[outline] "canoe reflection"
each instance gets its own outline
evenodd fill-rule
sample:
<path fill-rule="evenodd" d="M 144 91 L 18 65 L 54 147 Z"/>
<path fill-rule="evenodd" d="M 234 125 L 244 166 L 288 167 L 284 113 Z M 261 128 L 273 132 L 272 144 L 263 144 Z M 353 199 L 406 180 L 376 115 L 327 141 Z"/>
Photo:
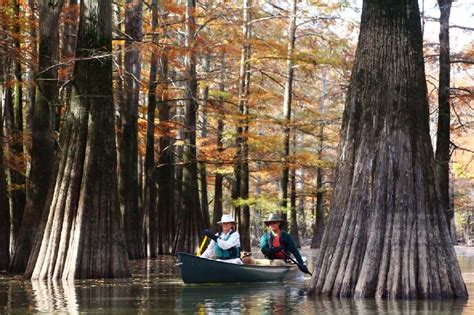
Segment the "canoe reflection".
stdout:
<path fill-rule="evenodd" d="M 292 311 L 296 311 L 295 306 L 298 305 L 305 296 L 304 289 L 300 288 L 301 284 L 294 285 L 277 283 L 255 284 L 243 284 L 195 285 L 187 285 L 183 287 L 178 305 L 179 309 L 184 312 L 189 312 L 210 314 L 235 313 L 268 314 L 286 314 Z"/>

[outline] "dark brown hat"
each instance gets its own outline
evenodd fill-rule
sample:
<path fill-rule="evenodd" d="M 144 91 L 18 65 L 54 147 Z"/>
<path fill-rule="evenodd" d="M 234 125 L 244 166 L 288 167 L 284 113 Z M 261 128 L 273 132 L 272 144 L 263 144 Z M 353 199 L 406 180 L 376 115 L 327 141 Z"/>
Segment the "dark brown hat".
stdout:
<path fill-rule="evenodd" d="M 280 215 L 275 213 L 273 213 L 269 215 L 267 220 L 264 221 L 264 222 L 267 226 L 272 222 L 286 222 L 286 220 L 282 219 Z"/>

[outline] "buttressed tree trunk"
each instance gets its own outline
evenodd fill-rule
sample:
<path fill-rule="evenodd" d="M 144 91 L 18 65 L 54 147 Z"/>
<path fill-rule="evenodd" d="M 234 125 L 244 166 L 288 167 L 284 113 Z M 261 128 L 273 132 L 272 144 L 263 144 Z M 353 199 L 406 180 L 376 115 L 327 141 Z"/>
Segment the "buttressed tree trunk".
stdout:
<path fill-rule="evenodd" d="M 38 257 L 35 264 L 31 258 L 26 273 L 35 279 L 56 278 L 68 279 L 79 278 L 106 278 L 130 276 L 127 254 L 120 217 L 117 189 L 117 160 L 115 144 L 114 115 L 114 107 L 112 93 L 112 32 L 111 21 L 112 5 L 111 0 L 83 0 L 80 4 L 80 20 L 77 43 L 76 61 L 73 76 L 71 96 L 71 105 L 66 115 L 66 120 L 62 129 L 60 143 L 61 153 L 55 186 L 51 193 L 52 201 L 46 225 L 39 245 L 30 256 Z"/>
<path fill-rule="evenodd" d="M 10 272 L 21 273 L 25 271 L 33 245 L 36 232 L 42 213 L 47 201 L 47 197 L 53 176 L 55 156 L 55 141 L 53 131 L 52 113 L 54 112 L 53 106 L 56 102 L 58 94 L 57 77 L 57 68 L 52 66 L 56 64 L 59 47 L 58 21 L 64 1 L 57 1 L 54 6 L 48 0 L 42 0 L 39 7 L 40 33 L 39 43 L 38 78 L 35 102 L 31 115 L 31 163 L 27 193 L 27 199 L 16 247 L 10 266 Z"/>
<path fill-rule="evenodd" d="M 427 92 L 422 51 L 422 37 L 418 4 L 416 0 L 365 0 L 363 6 L 359 40 L 343 120 L 332 208 L 311 282 L 309 293 L 345 297 L 432 298 L 449 298 L 466 297 L 467 293 L 453 247 L 450 241 L 443 208 L 437 192 L 434 170 L 434 160 L 429 131 Z"/>

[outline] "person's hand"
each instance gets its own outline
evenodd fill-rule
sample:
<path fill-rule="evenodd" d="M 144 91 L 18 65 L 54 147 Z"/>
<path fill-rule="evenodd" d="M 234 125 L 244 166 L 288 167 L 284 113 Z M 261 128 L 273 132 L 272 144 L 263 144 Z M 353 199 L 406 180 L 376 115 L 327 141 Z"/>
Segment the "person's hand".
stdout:
<path fill-rule="evenodd" d="M 218 237 L 214 234 L 208 229 L 205 229 L 203 232 L 203 234 L 216 242 L 217 242 Z"/>

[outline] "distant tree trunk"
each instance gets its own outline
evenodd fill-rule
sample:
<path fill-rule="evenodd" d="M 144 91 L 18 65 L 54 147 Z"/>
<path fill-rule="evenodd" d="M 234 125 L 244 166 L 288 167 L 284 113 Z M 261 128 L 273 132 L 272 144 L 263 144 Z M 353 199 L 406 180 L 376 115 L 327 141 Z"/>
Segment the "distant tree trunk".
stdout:
<path fill-rule="evenodd" d="M 232 188 L 232 198 L 235 202 L 240 199 L 234 210 L 236 219 L 238 223 L 238 227 L 241 238 L 241 248 L 246 251 L 250 251 L 250 213 L 248 204 L 244 201 L 248 200 L 249 188 L 248 147 L 247 141 L 248 135 L 248 109 L 250 86 L 250 66 L 251 46 L 250 42 L 251 36 L 251 26 L 250 28 L 252 0 L 244 0 L 243 5 L 243 24 L 242 28 L 243 34 L 243 45 L 241 48 L 241 53 L 239 77 L 239 103 L 238 107 L 241 118 L 238 123 L 237 129 L 236 142 L 237 150 L 234 163 L 234 180 Z"/>
<path fill-rule="evenodd" d="M 26 196 L 25 189 L 25 185 L 26 161 L 24 156 L 23 143 L 23 86 L 21 62 L 17 56 L 12 64 L 13 68 L 15 85 L 13 89 L 14 91 L 11 107 L 6 107 L 6 122 L 9 139 L 9 152 L 11 161 L 11 165 L 15 165 L 10 170 L 10 178 L 11 188 L 10 192 L 11 202 L 12 236 L 12 250 L 14 253 L 25 205 Z M 20 10 L 20 4 L 15 0 L 13 3 L 16 20 L 13 26 L 13 32 L 20 35 L 20 26 L 19 22 Z M 17 36 L 14 40 L 15 53 L 19 55 L 21 52 L 20 42 Z"/>
<path fill-rule="evenodd" d="M 289 163 L 288 159 L 290 154 L 290 136 L 291 130 L 290 126 L 291 122 L 291 107 L 293 90 L 294 68 L 293 55 L 295 47 L 296 35 L 296 22 L 297 0 L 292 0 L 291 7 L 291 12 L 289 18 L 288 35 L 286 72 L 287 80 L 285 84 L 283 107 L 285 121 L 284 132 L 284 160 L 281 178 L 280 181 L 280 189 L 281 199 L 280 203 L 282 210 L 282 217 L 286 219 L 287 217 L 288 188 L 289 174 Z"/>
<path fill-rule="evenodd" d="M 201 161 L 198 165 L 199 169 L 199 176 L 201 195 L 201 209 L 203 216 L 204 221 L 206 226 L 210 226 L 209 212 L 208 201 L 207 178 L 206 163 Z M 200 111 L 201 113 L 201 131 L 200 135 L 202 139 L 206 139 L 208 136 L 207 126 L 208 122 L 207 111 L 207 105 L 209 93 L 209 86 L 210 85 L 206 84 L 201 91 L 202 98 Z M 210 71 L 210 56 L 206 56 L 205 58 L 203 67 L 206 74 L 209 75 Z"/>
<path fill-rule="evenodd" d="M 172 137 L 171 133 L 172 129 L 172 118 L 168 96 L 168 51 L 166 47 L 162 49 L 159 57 L 158 90 L 157 94 L 159 98 L 159 128 L 162 134 L 159 140 L 159 154 L 156 178 L 158 182 L 158 203 L 157 207 L 158 231 L 158 254 L 171 254 L 173 251 L 173 244 L 175 233 L 175 200 L 174 195 L 175 189 L 175 182 L 174 177 L 175 173 L 174 164 L 174 158 L 172 146 Z M 161 15 L 164 23 L 166 21 L 167 13 L 162 11 Z M 166 30 L 164 36 L 168 36 Z"/>
<path fill-rule="evenodd" d="M 444 298 L 467 297 L 467 292 L 449 235 L 443 207 L 439 200 L 434 169 L 434 159 L 429 132 L 429 113 L 422 47 L 422 37 L 418 4 L 417 0 L 365 0 L 362 11 L 360 34 L 343 120 L 340 145 L 332 207 L 308 293 L 345 297 L 426 298 Z"/>
<path fill-rule="evenodd" d="M 142 237 L 142 231 L 143 223 L 141 219 L 141 211 L 139 208 L 139 184 L 138 169 L 139 165 L 138 156 L 138 107 L 140 84 L 141 67 L 140 48 L 139 43 L 142 39 L 142 0 L 135 1 L 131 0 L 127 0 L 125 12 L 126 19 L 125 26 L 125 32 L 127 36 L 125 43 L 125 103 L 121 110 L 121 123 L 120 154 L 119 191 L 120 201 L 124 218 L 124 230 L 128 254 L 130 259 L 141 259 L 145 257 L 145 250 Z"/>
<path fill-rule="evenodd" d="M 35 104 L 36 82 L 36 70 L 34 65 L 28 65 L 27 80 L 28 81 L 27 96 L 28 102 L 26 106 L 25 121 L 25 126 L 27 130 L 31 131 L 32 117 Z M 37 60 L 38 48 L 36 22 L 36 0 L 28 0 L 29 13 L 28 16 L 28 27 L 30 35 L 31 41 L 31 50 L 32 58 L 35 62 Z"/>
<path fill-rule="evenodd" d="M 44 208 L 48 207 L 47 202 L 48 191 L 54 183 L 53 177 L 55 162 L 55 140 L 53 130 L 53 122 L 52 118 L 58 95 L 57 74 L 57 68 L 52 66 L 57 64 L 59 47 L 58 19 L 64 1 L 58 1 L 55 5 L 51 5 L 49 1 L 43 0 L 40 4 L 39 11 L 40 29 L 38 70 L 35 102 L 31 118 L 31 164 L 28 184 L 26 205 L 18 237 L 17 246 L 10 265 L 10 273 L 24 273 L 33 247 L 38 227 Z"/>
<path fill-rule="evenodd" d="M 290 234 L 295 242 L 297 247 L 299 248 L 301 247 L 300 243 L 297 216 L 296 202 L 297 198 L 296 189 L 296 171 L 294 167 L 290 171 L 290 229 Z M 293 134 L 293 155 L 296 151 L 296 130 Z"/>
<path fill-rule="evenodd" d="M 224 113 L 224 99 L 222 93 L 224 93 L 225 88 L 226 68 L 225 55 L 223 52 L 221 55 L 219 86 L 220 95 L 219 98 L 218 110 L 217 127 L 217 132 L 216 136 L 217 140 L 217 150 L 219 154 L 219 159 L 224 150 L 223 143 L 224 121 L 225 116 Z M 223 212 L 223 175 L 218 169 L 223 165 L 217 164 L 218 170 L 215 174 L 215 186 L 214 199 L 213 218 L 211 226 L 214 229 L 218 229 L 218 225 L 217 222 L 221 219 Z"/>
<path fill-rule="evenodd" d="M 200 207 L 198 184 L 198 175 L 196 149 L 196 127 L 197 105 L 197 86 L 195 40 L 195 35 L 196 27 L 195 18 L 196 4 L 195 0 L 186 0 L 185 46 L 187 50 L 185 61 L 185 73 L 186 77 L 184 89 L 185 107 L 184 136 L 183 162 L 182 205 L 179 210 L 178 225 L 175 247 L 175 251 L 194 252 L 199 245 L 200 239 L 203 229 L 207 227 L 202 214 Z"/>
<path fill-rule="evenodd" d="M 324 221 L 324 204 L 323 181 L 323 170 L 321 166 L 316 167 L 316 202 L 313 215 L 314 219 L 314 224 L 312 229 L 313 235 L 310 248 L 320 248 L 325 226 Z M 321 160 L 323 159 L 324 140 L 324 123 L 322 119 L 319 126 L 318 141 L 318 159 Z M 322 85 L 322 95 L 320 101 L 320 106 L 319 110 L 321 115 L 324 111 L 324 104 L 326 96 L 326 79 L 323 74 Z"/>
<path fill-rule="evenodd" d="M 451 231 L 451 221 L 454 220 L 454 210 L 450 205 L 449 182 L 450 141 L 450 50 L 449 27 L 450 12 L 452 4 L 452 0 L 438 0 L 438 4 L 440 9 L 440 31 L 439 35 L 440 45 L 440 53 L 439 62 L 440 66 L 439 75 L 438 103 L 439 108 L 437 132 L 437 137 L 435 158 L 436 164 L 436 173 L 441 196 L 441 201 L 446 212 L 446 218 L 448 227 Z M 456 238 L 452 238 L 453 244 L 455 244 Z"/>
<path fill-rule="evenodd" d="M 0 93 L 0 218 L 3 218 L 0 221 L 0 270 L 5 270 L 8 268 L 10 260 L 10 212 L 9 199 L 8 199 L 5 168 L 3 156 L 3 145 L 4 141 L 3 132 L 3 112 L 2 107 L 3 99 L 3 93 Z M 0 81 L 3 76 L 2 66 L 0 63 L 0 72 L 2 72 L 0 76 Z"/>
<path fill-rule="evenodd" d="M 112 29 L 111 20 L 112 4 L 110 0 L 82 0 L 76 55 L 79 60 L 75 63 L 72 85 L 71 105 L 67 113 L 60 141 L 62 148 L 55 188 L 51 191 L 52 201 L 44 233 L 40 239 L 41 246 L 36 247 L 31 258 L 26 273 L 34 279 L 56 278 L 71 279 L 127 277 L 130 275 L 124 237 L 120 222 L 120 212 L 117 191 L 117 159 L 115 146 L 114 107 L 112 92 Z M 104 57 L 98 58 L 90 58 L 97 55 Z"/>
<path fill-rule="evenodd" d="M 150 251 L 148 256 L 152 258 L 157 258 L 157 221 L 156 217 L 157 193 L 156 183 L 155 160 L 155 143 L 154 139 L 155 123 L 155 115 L 157 100 L 156 94 L 157 84 L 156 80 L 157 76 L 158 60 L 159 56 L 154 49 L 151 54 L 148 94 L 147 123 L 145 165 L 145 185 L 144 189 L 145 193 L 144 212 L 146 217 L 148 217 L 149 227 L 148 231 L 149 247 Z M 152 31 L 156 32 L 158 25 L 158 0 L 153 0 L 151 4 L 152 14 Z M 153 37 L 153 43 L 158 45 L 158 36 L 154 34 Z"/>
<path fill-rule="evenodd" d="M 296 187 L 296 191 L 299 192 L 297 211 L 298 223 L 299 230 L 299 234 L 302 238 L 302 242 L 304 242 L 307 236 L 306 214 L 305 211 L 305 199 L 303 183 L 304 173 L 303 169 L 299 169 L 301 170 L 297 170 L 296 177 L 297 183 Z"/>

